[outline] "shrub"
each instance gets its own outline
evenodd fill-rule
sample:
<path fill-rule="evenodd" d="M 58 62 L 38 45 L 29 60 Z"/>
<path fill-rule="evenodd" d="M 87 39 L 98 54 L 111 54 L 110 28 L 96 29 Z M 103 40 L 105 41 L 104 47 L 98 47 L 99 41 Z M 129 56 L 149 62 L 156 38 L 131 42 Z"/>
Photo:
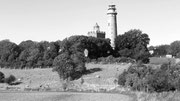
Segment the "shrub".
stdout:
<path fill-rule="evenodd" d="M 132 90 L 144 91 L 151 92 L 156 92 L 171 91 L 180 90 L 180 85 L 179 87 L 180 79 L 180 74 L 179 76 L 180 71 L 180 67 L 178 66 L 173 66 L 169 64 L 164 64 L 159 68 L 155 68 L 150 66 L 144 65 L 134 65 L 130 67 L 129 68 L 129 69 L 125 71 L 121 74 L 119 75 L 118 80 L 118 84 L 123 86 L 127 86 L 131 87 Z"/>
<path fill-rule="evenodd" d="M 111 55 L 107 57 L 106 56 L 106 60 L 105 58 L 106 63 L 115 63 L 116 62 L 116 58 L 115 58 Z"/>
<path fill-rule="evenodd" d="M 75 66 L 75 71 L 82 73 L 86 70 L 85 64 L 86 60 L 84 54 L 81 52 L 76 52 L 76 53 L 71 55 L 71 58 Z"/>
<path fill-rule="evenodd" d="M 3 83 L 4 81 L 5 76 L 1 71 L 0 73 L 0 83 Z"/>
<path fill-rule="evenodd" d="M 10 85 L 16 80 L 16 77 L 13 75 L 11 75 L 7 78 L 5 78 L 4 82 Z"/>
<path fill-rule="evenodd" d="M 107 57 L 101 57 L 97 59 L 97 62 L 100 63 L 104 64 L 108 64 L 111 63 L 109 64 L 114 63 L 116 62 L 116 58 L 115 58 L 111 55 Z"/>
<path fill-rule="evenodd" d="M 118 57 L 120 58 L 116 58 L 116 62 L 119 63 L 133 63 L 137 62 L 133 59 L 125 57 Z"/>
<path fill-rule="evenodd" d="M 71 76 L 75 70 L 74 69 L 74 65 L 72 59 L 70 59 L 69 53 L 65 52 L 61 54 L 54 59 L 54 61 L 53 65 L 55 66 L 54 71 L 57 71 L 59 75 L 59 77 L 63 79 L 64 80 L 70 78 L 68 77 L 72 77 Z"/>
<path fill-rule="evenodd" d="M 119 63 L 133 63 L 137 62 L 133 59 L 125 57 L 120 57 L 116 58 L 111 55 L 107 57 L 101 57 L 96 60 L 96 62 L 104 64 L 108 64 Z"/>
<path fill-rule="evenodd" d="M 124 86 L 125 86 L 126 81 L 127 71 L 124 71 L 123 73 L 119 75 L 118 80 L 118 84 Z"/>
<path fill-rule="evenodd" d="M 73 80 L 80 77 L 85 70 L 86 70 L 85 63 L 85 58 L 83 54 L 81 53 L 77 53 L 79 52 L 72 54 L 71 54 L 68 52 L 64 52 L 62 53 L 55 58 L 53 64 L 55 67 L 54 66 L 53 71 L 57 71 L 58 73 L 60 78 L 64 80 L 69 79 L 69 80 Z"/>

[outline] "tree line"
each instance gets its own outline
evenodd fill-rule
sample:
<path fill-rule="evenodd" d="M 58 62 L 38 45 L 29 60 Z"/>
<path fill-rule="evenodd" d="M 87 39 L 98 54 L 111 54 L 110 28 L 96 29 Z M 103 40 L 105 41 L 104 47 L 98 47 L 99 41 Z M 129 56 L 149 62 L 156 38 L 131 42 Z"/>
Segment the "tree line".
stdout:
<path fill-rule="evenodd" d="M 44 41 L 40 42 L 30 41 L 32 40 L 23 41 L 18 45 L 14 43 L 9 41 L 10 40 L 4 40 L 0 41 L 0 66 L 3 67 L 20 68 L 30 67 L 28 68 L 36 67 L 51 66 L 54 58 L 58 55 L 58 53 L 61 41 L 51 42 Z"/>
<path fill-rule="evenodd" d="M 175 41 L 173 42 L 168 45 L 168 44 L 156 46 L 151 46 L 150 45 L 149 50 L 153 50 L 154 51 L 152 55 L 153 56 L 158 56 L 156 57 L 163 56 L 168 55 L 168 54 L 173 56 L 177 58 L 180 58 L 180 41 Z"/>
<path fill-rule="evenodd" d="M 23 41 L 19 44 L 18 45 L 8 40 L 4 40 L 0 41 L 0 66 L 6 68 L 4 67 L 13 68 L 31 68 L 42 67 L 40 68 L 51 67 L 58 64 L 58 57 L 59 56 L 66 52 L 72 56 L 77 57 L 78 55 L 76 54 L 83 55 L 84 55 L 84 50 L 87 49 L 88 51 L 88 57 L 85 58 L 88 59 L 96 59 L 109 56 L 111 55 L 114 57 L 126 57 L 134 59 L 138 61 L 146 62 L 147 63 L 150 55 L 147 46 L 148 45 L 150 40 L 147 34 L 143 33 L 140 30 L 134 29 L 117 36 L 115 44 L 116 44 L 114 51 L 110 45 L 110 39 L 106 39 L 91 37 L 84 36 L 82 35 L 78 35 L 72 36 L 61 41 L 59 40 L 54 42 L 50 42 L 46 41 L 36 42 L 31 40 Z"/>

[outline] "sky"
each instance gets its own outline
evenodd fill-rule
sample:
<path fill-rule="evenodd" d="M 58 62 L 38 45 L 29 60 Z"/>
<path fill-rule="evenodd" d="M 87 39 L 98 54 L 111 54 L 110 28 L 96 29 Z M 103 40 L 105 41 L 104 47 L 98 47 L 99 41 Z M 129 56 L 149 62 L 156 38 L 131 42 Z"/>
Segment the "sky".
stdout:
<path fill-rule="evenodd" d="M 9 39 L 9 40 L 18 44 L 23 41 L 27 40 L 40 41 L 51 41 L 62 40 L 67 37 L 74 35 L 87 35 L 88 31 L 91 31 L 96 23 L 100 26 L 100 30 L 107 32 L 107 13 L 108 5 L 112 3 L 116 5 L 118 16 L 117 14 L 118 34 L 123 34 L 131 29 L 140 29 L 144 33 L 148 34 L 150 39 L 150 45 L 156 45 L 169 44 L 176 40 L 180 40 L 180 0 L 0 0 L 0 40 Z M 111 37 L 106 32 L 106 38 Z"/>

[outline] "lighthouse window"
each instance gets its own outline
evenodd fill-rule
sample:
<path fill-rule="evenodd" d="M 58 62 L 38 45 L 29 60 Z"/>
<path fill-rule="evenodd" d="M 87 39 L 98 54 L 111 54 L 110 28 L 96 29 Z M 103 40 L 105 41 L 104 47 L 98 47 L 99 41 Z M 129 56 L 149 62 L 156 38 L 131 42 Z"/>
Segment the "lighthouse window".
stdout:
<path fill-rule="evenodd" d="M 108 26 L 110 26 L 110 23 L 108 23 Z"/>

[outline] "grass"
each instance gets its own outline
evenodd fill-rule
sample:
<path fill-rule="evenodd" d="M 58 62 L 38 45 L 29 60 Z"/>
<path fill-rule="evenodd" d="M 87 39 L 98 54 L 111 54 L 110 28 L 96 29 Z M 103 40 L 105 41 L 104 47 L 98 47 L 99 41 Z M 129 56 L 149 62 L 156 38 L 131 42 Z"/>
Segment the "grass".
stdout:
<path fill-rule="evenodd" d="M 169 92 L 155 93 L 149 93 L 141 92 L 137 92 L 136 95 L 136 100 L 139 101 L 180 101 L 180 95 L 179 97 L 180 93 L 180 92 Z"/>
<path fill-rule="evenodd" d="M 18 87 L 22 88 L 22 89 L 31 87 L 32 88 L 39 88 L 37 87 L 48 85 L 52 87 L 57 87 L 59 83 L 59 78 L 57 73 L 56 72 L 52 72 L 52 69 L 49 68 L 45 69 L 21 69 L 23 70 L 19 69 L 6 69 L 2 68 L 1 70 L 0 68 L 0 71 L 4 73 L 6 77 L 11 76 L 9 75 L 14 75 L 16 78 L 22 80 L 19 82 L 23 82 L 21 84 L 12 86 L 10 87 Z M 5 86 L 3 87 L 7 87 L 7 85 L 1 84 L 0 83 L 0 87 Z"/>
<path fill-rule="evenodd" d="M 48 90 L 52 89 L 54 90 L 62 88 L 62 81 L 61 83 L 58 75 L 57 72 L 52 72 L 52 70 L 51 68 L 41 69 L 35 68 L 37 69 L 7 69 L 1 68 L 0 71 L 4 73 L 6 77 L 13 75 L 18 79 L 20 79 L 22 83 L 18 85 L 11 85 L 11 87 L 9 88 L 16 87 L 27 90 L 32 90 L 28 88 L 30 88 L 38 90 L 38 89 L 43 88 L 48 86 L 49 89 Z M 97 90 L 99 86 L 100 87 L 102 87 L 98 89 L 104 89 L 112 87 L 115 87 L 116 85 L 114 82 L 114 81 L 119 74 L 131 64 L 123 64 L 125 65 L 119 64 L 108 64 L 104 65 L 100 64 L 86 64 L 87 69 L 90 72 L 83 76 L 82 77 L 84 81 L 82 86 L 81 82 L 81 78 L 77 80 L 73 81 L 74 82 L 70 85 L 74 85 L 78 86 L 77 88 L 81 87 L 82 88 L 85 90 L 93 89 Z M 2 84 L 0 84 L 0 89 L 4 89 L 8 87 L 8 85 Z"/>
<path fill-rule="evenodd" d="M 0 92 L 0 95 L 1 101 L 134 101 L 129 96 L 120 94 L 115 94 L 99 93 L 82 93 L 66 92 Z"/>
<path fill-rule="evenodd" d="M 60 82 L 58 74 L 56 72 L 52 72 L 52 68 L 41 69 L 35 68 L 37 69 L 22 69 L 24 70 L 16 69 L 0 69 L 0 71 L 4 73 L 7 78 L 9 75 L 13 75 L 18 79 L 20 78 L 22 83 L 18 85 L 15 85 L 9 86 L 5 84 L 0 84 L 0 94 L 1 101 L 10 101 L 14 100 L 21 101 L 27 100 L 25 101 L 80 101 L 78 100 L 85 101 L 111 101 L 109 100 L 118 101 L 180 101 L 180 93 L 178 92 L 172 92 L 154 93 L 150 93 L 152 94 L 142 92 L 130 93 L 124 92 L 121 94 L 115 94 L 112 92 L 114 94 L 102 93 L 86 93 L 88 92 L 80 93 L 74 93 L 66 92 L 64 93 L 60 92 L 36 92 L 41 90 L 39 89 L 47 84 L 50 88 L 50 90 L 52 89 L 56 89 L 55 91 L 61 87 L 61 82 Z M 110 89 L 118 85 L 114 83 L 114 81 L 120 73 L 121 73 L 131 65 L 132 64 L 86 64 L 87 70 L 89 70 L 87 74 L 82 77 L 84 81 L 82 85 L 81 83 L 81 79 L 76 80 L 70 83 L 73 83 L 69 85 L 73 85 L 77 87 L 78 90 L 80 88 L 86 91 L 95 91 L 106 92 Z M 168 58 L 157 58 L 153 57 L 152 59 L 151 57 L 151 63 L 158 64 L 165 63 L 163 62 L 168 62 L 169 60 Z M 10 92 L 4 93 L 1 89 L 6 88 L 6 89 L 17 90 L 25 88 L 26 87 L 27 91 L 34 91 L 32 92 Z M 174 61 L 174 59 L 173 59 L 170 61 Z"/>
<path fill-rule="evenodd" d="M 16 85 L 8 86 L 4 84 L 0 84 L 0 89 L 4 87 L 4 88 L 11 89 L 22 89 L 27 86 L 29 86 L 25 89 L 32 92 L 11 92 L 5 91 L 5 93 L 0 91 L 0 95 L 1 101 L 73 101 L 112 101 L 110 100 L 117 101 L 133 101 L 131 96 L 122 94 L 96 93 L 90 93 L 86 92 L 82 93 L 73 92 L 75 93 L 65 92 L 38 92 L 41 85 L 42 86 L 48 84 L 51 89 L 59 89 L 61 84 L 58 74 L 56 72 L 52 72 L 52 68 L 48 68 L 46 69 L 28 69 L 24 70 L 16 69 L 0 69 L 5 75 L 5 76 L 14 75 L 17 79 L 20 78 L 22 83 L 18 85 Z M 108 90 L 105 90 L 115 86 L 117 85 L 113 82 L 119 74 L 119 73 L 123 72 L 123 70 L 128 68 L 131 64 L 108 64 L 104 65 L 98 64 L 86 64 L 87 70 L 90 70 L 87 74 L 82 77 L 84 79 L 84 83 L 82 84 L 80 83 L 81 79 L 76 80 L 71 84 L 69 85 L 73 85 L 76 86 L 79 90 L 79 87 L 84 90 L 87 91 L 98 91 L 103 92 Z M 31 88 L 33 89 L 28 89 Z"/>
<path fill-rule="evenodd" d="M 176 59 L 175 58 L 171 58 L 161 57 L 151 57 L 150 60 L 150 64 L 156 64 L 156 65 L 172 62 L 170 63 L 175 64 Z"/>

